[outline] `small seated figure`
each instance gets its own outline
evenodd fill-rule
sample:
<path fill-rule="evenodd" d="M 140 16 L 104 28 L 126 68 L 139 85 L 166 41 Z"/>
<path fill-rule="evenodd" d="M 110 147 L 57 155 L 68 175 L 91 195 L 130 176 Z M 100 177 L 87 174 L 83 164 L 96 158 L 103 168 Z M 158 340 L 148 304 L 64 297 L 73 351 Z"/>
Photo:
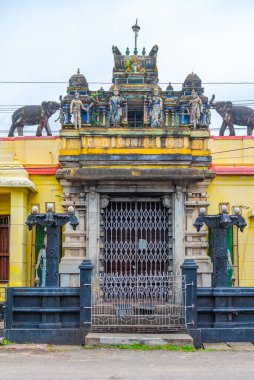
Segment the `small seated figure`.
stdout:
<path fill-rule="evenodd" d="M 123 108 L 123 98 L 119 95 L 119 91 L 117 87 L 114 87 L 113 90 L 113 94 L 110 98 L 109 100 L 110 116 L 110 124 L 114 127 L 116 127 L 120 125 L 122 120 Z"/>
<path fill-rule="evenodd" d="M 156 88 L 155 86 L 153 95 L 151 98 L 149 103 L 150 103 L 151 108 L 150 112 L 151 122 L 151 127 L 159 127 L 161 122 L 162 116 L 163 102 L 162 97 L 159 96 L 159 90 L 157 86 Z"/>
<path fill-rule="evenodd" d="M 200 121 L 200 118 L 201 114 L 203 111 L 203 107 L 202 102 L 195 90 L 193 88 L 192 93 L 192 98 L 189 103 L 190 103 L 191 108 L 190 113 L 190 123 L 193 124 L 194 128 L 195 130 L 197 125 Z"/>

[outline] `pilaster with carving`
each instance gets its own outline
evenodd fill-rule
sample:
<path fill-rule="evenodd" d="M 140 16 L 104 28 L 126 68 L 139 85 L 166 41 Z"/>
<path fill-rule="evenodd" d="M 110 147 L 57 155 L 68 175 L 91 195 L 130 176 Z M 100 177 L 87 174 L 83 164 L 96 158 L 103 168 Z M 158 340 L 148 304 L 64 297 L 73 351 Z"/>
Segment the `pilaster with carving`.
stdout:
<path fill-rule="evenodd" d="M 172 241 L 173 235 L 172 216 L 173 209 L 172 208 L 172 196 L 170 195 L 164 195 L 162 198 L 162 202 L 163 206 L 167 209 L 168 219 L 168 231 L 169 251 L 169 263 L 168 268 L 167 268 L 169 272 L 173 272 L 173 246 Z"/>
<path fill-rule="evenodd" d="M 185 252 L 186 258 L 190 258 L 194 259 L 198 266 L 198 286 L 211 286 L 211 276 L 213 268 L 210 257 L 208 255 L 208 231 L 205 227 L 199 232 L 196 231 L 194 224 L 196 219 L 199 214 L 200 207 L 207 207 L 209 206 L 207 190 L 209 183 L 208 181 L 202 181 L 204 182 L 194 184 L 188 187 L 185 203 L 186 226 L 185 237 Z"/>
<path fill-rule="evenodd" d="M 70 184 L 62 183 L 64 192 L 62 196 L 63 198 L 62 206 L 66 210 L 69 206 L 73 206 L 75 210 L 75 214 L 79 221 L 79 226 L 75 232 L 70 227 L 69 222 L 66 226 L 64 233 L 64 243 L 63 241 L 64 254 L 59 265 L 60 283 L 61 286 L 79 286 L 79 266 L 86 256 L 86 223 L 85 219 L 86 213 L 86 199 L 83 185 L 70 187 Z"/>
<path fill-rule="evenodd" d="M 100 237 L 99 256 L 99 268 L 98 273 L 103 273 L 104 271 L 104 257 L 105 237 L 105 227 L 104 229 L 105 224 L 105 220 L 104 216 L 105 210 L 107 207 L 110 201 L 110 197 L 106 195 L 101 195 L 100 200 Z"/>
<path fill-rule="evenodd" d="M 186 190 L 185 186 L 175 186 L 175 191 L 173 194 L 172 205 L 173 203 L 173 267 L 174 273 L 180 273 L 180 268 L 185 258 L 185 212 L 184 207 L 185 209 L 185 194 Z"/>

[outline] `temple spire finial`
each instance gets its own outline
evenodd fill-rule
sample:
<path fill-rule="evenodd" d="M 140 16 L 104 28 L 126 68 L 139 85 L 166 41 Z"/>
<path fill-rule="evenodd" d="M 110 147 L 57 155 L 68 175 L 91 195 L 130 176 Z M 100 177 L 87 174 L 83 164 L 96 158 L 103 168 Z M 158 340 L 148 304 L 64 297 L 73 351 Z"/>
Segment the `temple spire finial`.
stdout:
<path fill-rule="evenodd" d="M 80 74 L 80 69 L 78 67 L 77 72 L 77 74 Z"/>
<path fill-rule="evenodd" d="M 140 25 L 139 27 L 137 23 L 138 21 L 138 19 L 136 19 L 136 24 L 132 26 L 132 29 L 135 34 L 135 42 L 134 55 L 137 55 L 138 52 L 137 47 L 137 41 L 138 33 L 140 29 Z"/>

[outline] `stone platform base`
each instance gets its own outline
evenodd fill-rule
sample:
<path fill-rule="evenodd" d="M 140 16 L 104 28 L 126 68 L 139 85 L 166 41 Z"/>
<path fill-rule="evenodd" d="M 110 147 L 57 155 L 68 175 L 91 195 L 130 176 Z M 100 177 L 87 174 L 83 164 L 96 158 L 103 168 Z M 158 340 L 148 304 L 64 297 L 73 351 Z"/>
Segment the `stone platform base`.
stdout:
<path fill-rule="evenodd" d="M 64 328 L 66 329 L 7 329 L 6 328 L 4 338 L 11 342 L 22 344 L 27 343 L 44 344 L 67 345 L 81 345 L 85 343 L 85 337 L 88 331 L 84 329 L 70 329 Z"/>
<path fill-rule="evenodd" d="M 193 346 L 193 340 L 191 336 L 187 334 L 129 334 L 107 333 L 89 333 L 85 339 L 85 344 L 94 346 L 105 345 L 124 345 L 141 344 L 151 346 L 171 344 L 171 345 L 184 346 L 186 345 Z"/>

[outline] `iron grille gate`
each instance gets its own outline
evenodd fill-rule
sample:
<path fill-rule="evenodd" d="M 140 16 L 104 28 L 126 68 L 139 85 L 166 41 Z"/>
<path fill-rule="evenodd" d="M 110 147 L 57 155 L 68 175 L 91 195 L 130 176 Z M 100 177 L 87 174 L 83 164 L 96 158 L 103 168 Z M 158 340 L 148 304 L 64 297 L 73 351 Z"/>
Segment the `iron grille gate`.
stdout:
<path fill-rule="evenodd" d="M 103 264 L 104 272 L 100 274 L 95 282 L 97 286 L 93 293 L 93 308 L 92 327 L 93 331 L 108 330 L 163 331 L 181 330 L 184 325 L 184 310 L 183 306 L 184 288 L 184 282 L 181 275 L 173 275 L 171 271 L 172 265 L 171 248 L 171 215 L 159 200 L 130 200 L 126 201 L 118 200 L 111 200 L 104 213 L 104 231 L 105 235 Z"/>

